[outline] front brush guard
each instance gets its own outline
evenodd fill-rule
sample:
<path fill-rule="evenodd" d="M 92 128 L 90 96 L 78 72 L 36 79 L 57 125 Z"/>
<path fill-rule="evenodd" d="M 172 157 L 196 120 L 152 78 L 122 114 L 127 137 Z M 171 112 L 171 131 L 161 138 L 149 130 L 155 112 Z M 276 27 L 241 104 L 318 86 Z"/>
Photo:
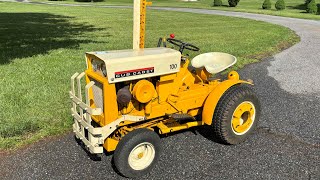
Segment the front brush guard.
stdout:
<path fill-rule="evenodd" d="M 71 101 L 72 99 L 72 104 L 71 113 L 74 119 L 73 130 L 75 134 L 76 138 L 80 139 L 83 142 L 90 152 L 94 154 L 103 153 L 103 147 L 100 145 L 103 144 L 105 139 L 102 135 L 102 127 L 98 127 L 96 128 L 91 125 L 91 115 L 100 115 L 102 112 L 101 108 L 94 108 L 90 107 L 89 90 L 94 84 L 93 80 L 85 86 L 85 104 L 82 100 L 81 85 L 81 79 L 85 74 L 84 72 L 80 73 L 82 74 L 76 73 L 71 77 L 71 90 L 69 93 Z M 75 78 L 77 82 L 77 96 L 75 90 Z M 84 132 L 87 131 L 88 133 Z"/>

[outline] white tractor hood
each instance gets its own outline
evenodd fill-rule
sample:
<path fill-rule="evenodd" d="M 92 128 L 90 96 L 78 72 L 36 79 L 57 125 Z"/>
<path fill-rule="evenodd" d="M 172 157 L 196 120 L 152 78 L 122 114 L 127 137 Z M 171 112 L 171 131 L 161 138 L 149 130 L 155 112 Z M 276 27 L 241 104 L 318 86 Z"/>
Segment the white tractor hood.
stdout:
<path fill-rule="evenodd" d="M 114 83 L 157 76 L 167 74 L 175 73 L 179 71 L 180 67 L 181 57 L 181 53 L 176 50 L 168 48 L 158 47 L 160 48 L 147 48 L 135 50 L 131 49 L 127 50 L 101 51 L 93 52 L 87 52 L 86 54 L 91 56 L 91 57 L 99 59 L 105 62 L 107 73 L 109 83 Z"/>

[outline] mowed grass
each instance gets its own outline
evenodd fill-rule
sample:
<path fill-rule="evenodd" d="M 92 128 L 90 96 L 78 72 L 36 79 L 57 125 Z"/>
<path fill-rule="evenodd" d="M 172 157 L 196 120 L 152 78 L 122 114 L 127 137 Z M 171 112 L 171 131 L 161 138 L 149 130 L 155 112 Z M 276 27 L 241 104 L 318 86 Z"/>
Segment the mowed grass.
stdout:
<path fill-rule="evenodd" d="M 0 149 L 14 148 L 27 143 L 33 142 L 45 136 L 62 133 L 71 129 L 72 119 L 69 111 L 71 104 L 68 96 L 70 76 L 74 73 L 83 71 L 86 67 L 84 55 L 85 51 L 93 51 L 123 49 L 129 49 L 132 45 L 132 9 L 120 9 L 85 7 L 67 7 L 1 2 L 0 17 L 0 125 Z M 177 38 L 201 47 L 201 53 L 213 51 L 227 52 L 238 57 L 238 62 L 234 68 L 239 68 L 249 63 L 255 62 L 265 55 L 279 51 L 283 44 L 289 45 L 298 41 L 297 36 L 291 31 L 283 27 L 262 22 L 230 17 L 184 13 L 168 12 L 149 10 L 147 18 L 147 28 L 146 41 L 147 47 L 155 47 L 159 38 L 174 32 Z M 189 52 L 192 57 L 198 53 Z"/>
<path fill-rule="evenodd" d="M 271 0 L 272 6 L 272 10 L 263 10 L 261 6 L 265 0 L 240 0 L 240 1 L 237 7 L 228 7 L 228 0 L 222 0 L 223 6 L 219 7 L 212 7 L 214 0 L 200 0 L 197 2 L 185 2 L 181 0 L 149 0 L 153 2 L 153 6 L 181 7 L 194 8 L 217 9 L 217 10 L 232 11 L 247 12 L 251 13 L 266 14 L 278 16 L 292 17 L 296 18 L 311 19 L 320 20 L 320 15 L 310 14 L 306 13 L 304 4 L 305 0 L 285 0 L 286 5 L 286 9 L 282 11 L 277 11 L 275 8 L 275 4 L 277 0 Z M 133 5 L 133 0 L 105 0 L 104 2 L 90 3 L 88 4 L 92 5 Z M 37 0 L 31 0 L 39 2 L 62 3 L 80 3 L 73 0 L 59 1 Z M 316 0 L 316 3 L 318 3 L 318 8 L 320 12 L 320 0 Z M 80 4 L 86 4 L 85 2 Z"/>

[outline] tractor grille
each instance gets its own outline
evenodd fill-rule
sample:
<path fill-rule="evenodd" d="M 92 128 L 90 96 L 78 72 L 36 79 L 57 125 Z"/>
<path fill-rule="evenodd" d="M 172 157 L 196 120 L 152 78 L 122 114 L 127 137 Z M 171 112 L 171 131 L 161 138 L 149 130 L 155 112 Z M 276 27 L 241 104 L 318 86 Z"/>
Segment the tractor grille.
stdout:
<path fill-rule="evenodd" d="M 92 81 L 94 81 L 95 84 L 92 86 L 93 96 L 94 104 L 95 104 L 97 108 L 101 108 L 103 112 L 104 108 L 103 105 L 103 85 L 99 82 L 93 79 L 89 79 Z"/>

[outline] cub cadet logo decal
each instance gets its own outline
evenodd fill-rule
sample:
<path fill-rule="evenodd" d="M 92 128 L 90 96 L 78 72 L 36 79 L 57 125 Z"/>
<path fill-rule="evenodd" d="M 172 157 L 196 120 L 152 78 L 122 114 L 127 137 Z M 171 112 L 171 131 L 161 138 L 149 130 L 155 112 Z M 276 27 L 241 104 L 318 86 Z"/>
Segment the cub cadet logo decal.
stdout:
<path fill-rule="evenodd" d="M 150 67 L 146 68 L 132 70 L 129 70 L 125 71 L 115 72 L 115 78 L 120 78 L 132 76 L 147 74 L 154 73 L 154 67 Z"/>

